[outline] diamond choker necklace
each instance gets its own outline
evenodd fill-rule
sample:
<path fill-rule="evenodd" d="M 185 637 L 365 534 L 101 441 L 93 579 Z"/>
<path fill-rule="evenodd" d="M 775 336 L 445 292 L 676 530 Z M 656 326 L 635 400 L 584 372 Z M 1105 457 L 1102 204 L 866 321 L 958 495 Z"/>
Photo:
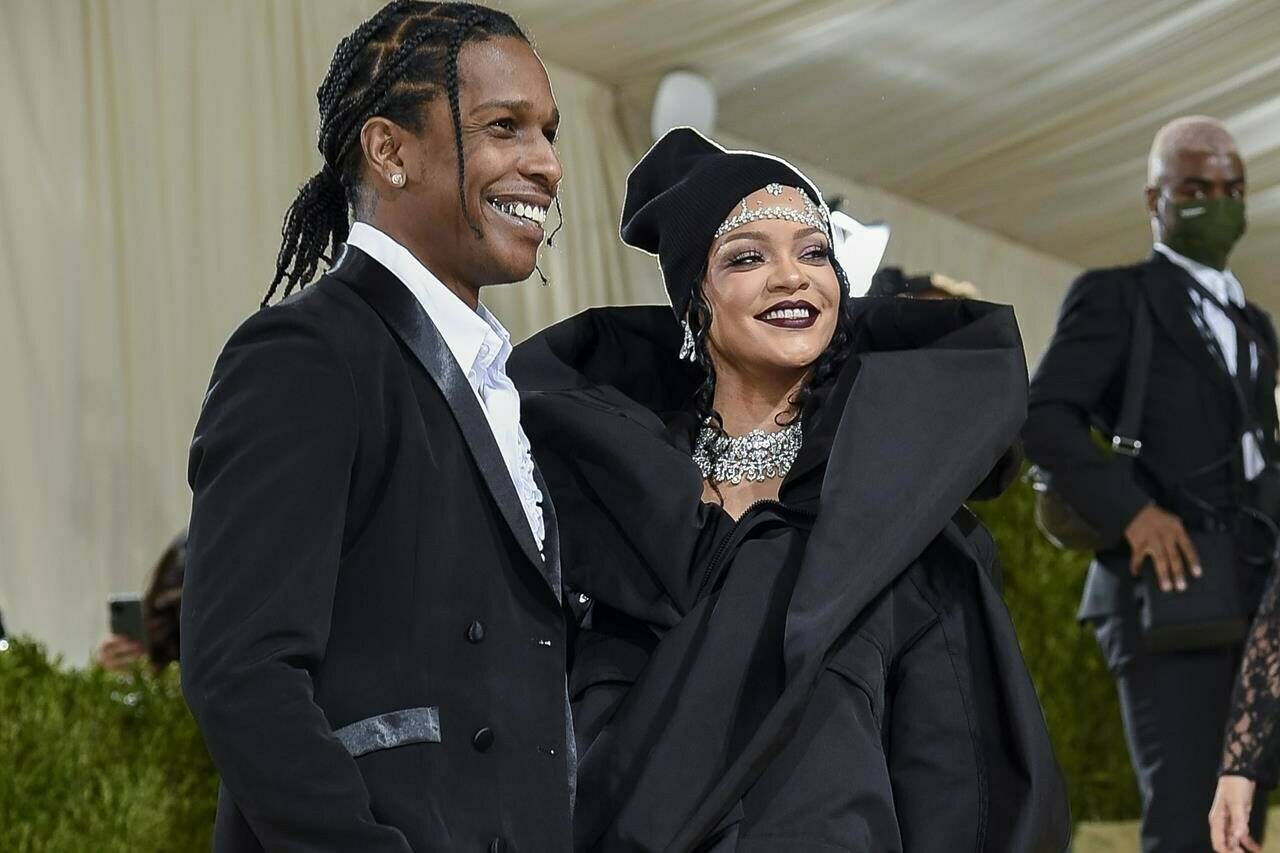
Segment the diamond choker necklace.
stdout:
<path fill-rule="evenodd" d="M 741 436 L 725 436 L 707 424 L 699 432 L 692 456 L 704 479 L 714 483 L 740 484 L 744 480 L 758 482 L 777 477 L 785 477 L 798 455 L 802 441 L 801 423 L 798 419 L 779 431 L 767 432 L 758 429 Z"/>

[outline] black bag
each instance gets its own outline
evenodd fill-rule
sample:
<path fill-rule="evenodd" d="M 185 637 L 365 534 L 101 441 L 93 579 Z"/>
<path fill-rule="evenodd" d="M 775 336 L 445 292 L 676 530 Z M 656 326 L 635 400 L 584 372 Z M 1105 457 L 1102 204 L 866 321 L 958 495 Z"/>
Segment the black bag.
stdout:
<path fill-rule="evenodd" d="M 1212 507 L 1197 499 L 1185 484 L 1202 472 L 1232 463 L 1242 451 L 1242 437 L 1225 456 L 1183 480 L 1182 493 L 1194 504 L 1200 505 L 1206 517 L 1217 520 L 1216 528 L 1188 533 L 1202 564 L 1202 577 L 1188 579 L 1186 591 L 1161 592 L 1154 570 L 1147 559 L 1138 588 L 1141 624 L 1147 648 L 1156 652 L 1192 650 L 1230 645 L 1242 641 L 1248 631 L 1249 617 L 1241 594 L 1247 574 L 1258 569 L 1272 571 L 1280 551 L 1280 537 L 1275 516 L 1280 509 L 1280 474 L 1272 464 L 1247 485 L 1244 505 L 1228 510 Z M 1238 383 L 1231 382 L 1242 416 L 1241 435 L 1255 420 L 1252 407 Z M 1208 348 L 1228 377 L 1231 373 L 1222 351 L 1203 323 L 1196 323 Z M 1259 353 L 1275 362 L 1271 352 L 1246 329 L 1241 330 L 1257 345 Z M 1204 301 L 1217 299 L 1193 279 L 1191 283 Z M 1241 323 L 1233 317 L 1233 326 Z"/>
<path fill-rule="evenodd" d="M 1152 335 L 1151 316 L 1144 292 L 1140 290 L 1138 295 L 1120 413 L 1113 431 L 1099 425 L 1103 432 L 1111 434 L 1111 452 L 1131 463 L 1141 453 L 1142 441 L 1136 437 L 1141 421 L 1151 354 Z M 1091 524 L 1087 521 L 1053 488 L 1051 474 L 1038 466 L 1032 466 L 1026 474 L 1035 493 L 1034 518 L 1038 528 L 1050 543 L 1061 549 L 1095 552 L 1118 545 L 1119 541 L 1109 541 Z"/>
<path fill-rule="evenodd" d="M 1141 624 L 1147 649 L 1156 652 L 1182 651 L 1231 645 L 1242 640 L 1247 632 L 1248 619 L 1240 592 L 1240 580 L 1234 530 L 1191 532 L 1190 537 L 1201 560 L 1203 575 L 1198 578 L 1189 578 L 1186 591 L 1161 591 L 1149 560 L 1137 589 Z"/>

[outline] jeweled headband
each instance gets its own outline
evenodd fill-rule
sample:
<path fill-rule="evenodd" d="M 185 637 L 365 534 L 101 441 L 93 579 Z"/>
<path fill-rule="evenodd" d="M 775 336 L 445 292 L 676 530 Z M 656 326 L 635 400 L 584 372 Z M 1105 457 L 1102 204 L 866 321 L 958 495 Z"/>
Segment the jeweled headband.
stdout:
<path fill-rule="evenodd" d="M 741 200 L 739 210 L 720 225 L 714 233 L 713 240 L 748 223 L 764 220 L 782 220 L 810 226 L 824 232 L 828 231 L 829 211 L 824 202 L 819 208 L 802 188 L 796 187 L 795 191 L 803 201 L 803 209 L 782 205 L 765 205 L 761 202 L 757 202 L 758 206 L 750 209 L 746 197 Z M 780 183 L 770 183 L 764 189 L 769 194 L 776 197 L 783 195 L 784 189 Z"/>

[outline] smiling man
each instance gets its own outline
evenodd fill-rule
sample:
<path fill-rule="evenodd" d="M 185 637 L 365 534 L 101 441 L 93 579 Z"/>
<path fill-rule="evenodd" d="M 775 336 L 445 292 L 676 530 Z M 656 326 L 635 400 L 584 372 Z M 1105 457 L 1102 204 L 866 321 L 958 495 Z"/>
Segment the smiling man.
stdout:
<path fill-rule="evenodd" d="M 481 287 L 526 279 L 532 272 L 562 171 L 553 146 L 559 116 L 545 69 L 516 24 L 507 15 L 471 4 L 398 1 L 385 7 L 340 43 L 319 93 L 322 170 L 305 185 L 287 215 L 277 271 L 263 308 L 234 333 L 215 366 L 191 451 L 189 477 L 194 494 L 182 619 L 183 689 L 223 779 L 213 848 L 220 851 L 569 850 L 575 762 L 565 683 L 565 644 L 555 520 L 521 426 L 519 398 L 504 369 L 511 342 L 497 319 L 480 302 Z M 307 287 L 332 244 L 336 258 L 327 273 Z M 266 307 L 282 281 L 284 301 Z"/>

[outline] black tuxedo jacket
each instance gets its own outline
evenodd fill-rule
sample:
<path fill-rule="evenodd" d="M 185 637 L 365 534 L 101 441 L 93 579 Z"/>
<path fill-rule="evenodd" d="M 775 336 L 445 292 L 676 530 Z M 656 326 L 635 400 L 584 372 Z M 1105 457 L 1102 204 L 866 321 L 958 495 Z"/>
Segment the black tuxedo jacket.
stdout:
<path fill-rule="evenodd" d="M 1088 271 L 1075 280 L 1065 298 L 1053 338 L 1030 385 L 1028 418 L 1023 433 L 1026 455 L 1052 475 L 1055 488 L 1087 520 L 1112 540 L 1122 540 L 1124 529 L 1141 508 L 1152 501 L 1182 517 L 1192 530 L 1206 522 L 1204 511 L 1188 495 L 1217 506 L 1238 505 L 1244 483 L 1238 459 L 1188 480 L 1189 476 L 1231 453 L 1245 424 L 1232 380 L 1192 320 L 1191 275 L 1157 252 L 1143 263 L 1126 267 Z M 1089 433 L 1091 423 L 1115 424 L 1121 404 L 1138 295 L 1145 296 L 1154 317 L 1151 365 L 1139 435 L 1143 445 L 1137 464 L 1129 465 L 1099 450 Z M 1086 586 L 1080 618 L 1102 616 L 1132 605 L 1133 582 L 1127 571 L 1127 550 L 1122 546 L 1113 553 L 1100 554 Z M 1275 380 L 1275 333 L 1268 315 L 1251 303 L 1244 309 L 1249 323 L 1270 352 L 1260 357 L 1259 376 L 1249 391 L 1266 436 L 1264 451 L 1272 459 L 1276 429 Z"/>
<path fill-rule="evenodd" d="M 280 304 L 256 313 L 235 332 L 217 362 L 191 449 L 189 479 L 194 493 L 182 618 L 182 687 L 222 778 L 214 845 L 216 851 L 554 851 L 569 849 L 573 756 L 565 686 L 566 629 L 561 603 L 556 527 L 545 488 L 546 560 L 540 555 L 515 490 L 479 403 L 440 335 L 409 291 L 385 267 L 347 246 L 337 265 L 319 282 Z"/>

